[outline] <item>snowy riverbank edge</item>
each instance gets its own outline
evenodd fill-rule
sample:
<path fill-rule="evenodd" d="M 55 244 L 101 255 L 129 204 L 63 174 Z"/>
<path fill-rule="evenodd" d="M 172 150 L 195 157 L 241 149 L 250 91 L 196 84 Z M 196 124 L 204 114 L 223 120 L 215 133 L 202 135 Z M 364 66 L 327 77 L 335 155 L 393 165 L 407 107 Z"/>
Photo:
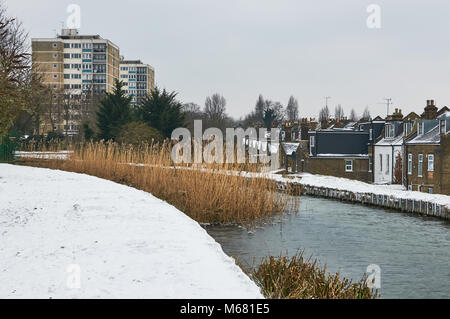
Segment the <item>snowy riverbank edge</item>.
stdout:
<path fill-rule="evenodd" d="M 262 298 L 260 290 L 198 223 L 167 203 L 145 192 L 91 176 L 46 169 L 0 164 L 0 298 L 173 298 L 178 299 L 215 298 Z M 76 288 L 79 269 L 80 289 Z"/>

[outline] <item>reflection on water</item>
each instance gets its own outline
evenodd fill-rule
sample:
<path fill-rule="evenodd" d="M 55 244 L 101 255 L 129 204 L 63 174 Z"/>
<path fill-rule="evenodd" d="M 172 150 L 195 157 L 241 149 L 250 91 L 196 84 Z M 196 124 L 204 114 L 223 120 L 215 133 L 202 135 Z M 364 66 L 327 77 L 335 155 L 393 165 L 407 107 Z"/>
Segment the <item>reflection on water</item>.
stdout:
<path fill-rule="evenodd" d="M 244 265 L 255 265 L 265 256 L 278 255 L 282 252 L 291 255 L 304 249 L 307 256 L 312 255 L 323 263 L 327 263 L 328 270 L 334 272 L 340 271 L 343 276 L 356 280 L 360 280 L 370 264 L 375 264 L 381 266 L 381 294 L 383 298 L 450 298 L 450 225 L 439 220 L 423 218 L 385 210 L 343 203 L 330 200 L 302 196 L 299 212 L 249 232 L 244 228 L 229 226 L 211 226 L 206 228 L 209 234 L 219 242 L 226 253 L 236 258 Z"/>

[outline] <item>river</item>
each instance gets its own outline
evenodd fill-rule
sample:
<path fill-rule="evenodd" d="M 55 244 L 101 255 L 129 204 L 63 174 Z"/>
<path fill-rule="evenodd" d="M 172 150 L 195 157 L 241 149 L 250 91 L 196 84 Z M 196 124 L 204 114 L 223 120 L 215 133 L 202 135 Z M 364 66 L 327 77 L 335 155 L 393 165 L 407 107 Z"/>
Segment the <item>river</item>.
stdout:
<path fill-rule="evenodd" d="M 326 199 L 301 196 L 298 212 L 277 217 L 271 222 L 250 232 L 245 228 L 234 226 L 211 226 L 205 227 L 209 234 L 221 244 L 225 252 L 247 266 L 256 266 L 262 258 L 270 255 L 279 256 L 281 252 L 292 255 L 304 249 L 306 256 L 313 255 L 332 272 L 339 272 L 344 276 L 356 281 L 362 278 L 369 265 L 378 265 L 381 270 L 381 286 L 379 290 L 382 298 L 450 298 L 450 223 L 432 218 L 418 217 L 398 212 L 346 203 Z"/>

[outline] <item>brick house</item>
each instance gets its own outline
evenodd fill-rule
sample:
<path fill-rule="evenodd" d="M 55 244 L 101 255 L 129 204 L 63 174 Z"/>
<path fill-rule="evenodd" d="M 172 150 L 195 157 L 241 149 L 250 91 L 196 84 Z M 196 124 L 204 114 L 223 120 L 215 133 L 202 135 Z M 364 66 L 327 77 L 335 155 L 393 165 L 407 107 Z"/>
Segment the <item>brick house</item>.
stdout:
<path fill-rule="evenodd" d="M 369 131 L 338 130 L 320 130 L 309 132 L 310 139 L 309 144 L 309 152 L 307 160 L 305 162 L 305 171 L 315 174 L 327 175 L 352 179 L 369 182 L 371 178 L 369 163 L 368 147 L 369 141 Z"/>
<path fill-rule="evenodd" d="M 450 195 L 450 162 L 450 142 L 448 133 L 450 126 L 450 113 L 444 109 L 444 112 L 438 112 L 433 100 L 429 100 L 421 119 L 417 121 L 417 125 L 411 135 L 405 139 L 404 148 L 405 159 L 404 176 L 404 185 L 410 190 Z M 438 117 L 438 113 L 443 113 L 439 116 Z"/>

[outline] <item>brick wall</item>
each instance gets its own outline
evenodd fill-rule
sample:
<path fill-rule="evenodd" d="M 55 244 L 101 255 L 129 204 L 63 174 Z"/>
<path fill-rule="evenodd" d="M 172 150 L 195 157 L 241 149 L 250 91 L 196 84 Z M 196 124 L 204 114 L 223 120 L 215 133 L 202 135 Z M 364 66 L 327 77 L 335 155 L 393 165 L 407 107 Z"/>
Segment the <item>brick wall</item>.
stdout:
<path fill-rule="evenodd" d="M 430 188 L 433 188 L 433 193 L 442 193 L 441 184 L 442 177 L 441 176 L 441 153 L 439 145 L 408 145 L 405 151 L 405 171 L 407 175 L 407 186 L 412 188 L 412 190 L 416 191 L 429 192 Z M 434 155 L 434 171 L 429 173 L 428 169 L 428 155 Z M 408 174 L 408 159 L 409 154 L 412 154 L 412 174 Z M 419 176 L 419 154 L 423 154 L 422 176 Z"/>
<path fill-rule="evenodd" d="M 370 182 L 372 173 L 369 173 L 369 159 L 349 158 L 308 158 L 306 161 L 306 171 L 312 174 L 326 175 L 345 178 L 357 180 L 365 182 Z M 346 172 L 346 160 L 353 160 L 353 172 Z"/>

